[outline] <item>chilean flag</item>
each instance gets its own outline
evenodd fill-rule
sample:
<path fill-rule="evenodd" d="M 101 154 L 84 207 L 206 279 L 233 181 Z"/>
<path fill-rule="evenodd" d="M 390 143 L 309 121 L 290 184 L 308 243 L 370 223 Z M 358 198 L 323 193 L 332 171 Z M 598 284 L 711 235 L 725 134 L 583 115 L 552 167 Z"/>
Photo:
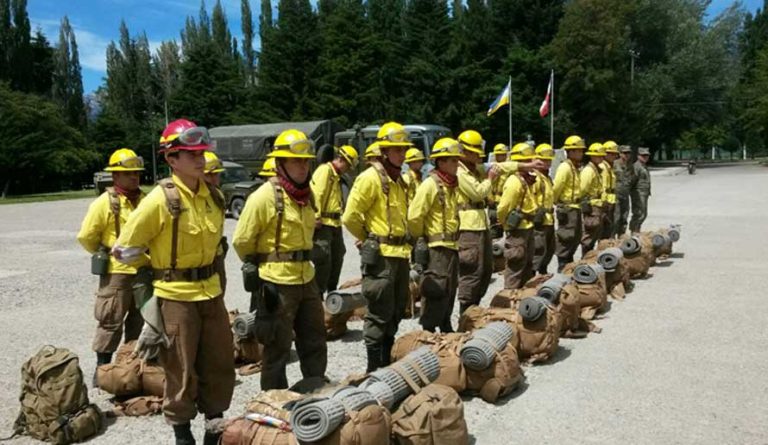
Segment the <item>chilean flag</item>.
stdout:
<path fill-rule="evenodd" d="M 547 90 L 546 96 L 540 107 L 539 111 L 541 118 L 545 117 L 549 114 L 550 110 L 551 100 L 552 96 L 553 78 L 553 74 L 552 72 Z"/>

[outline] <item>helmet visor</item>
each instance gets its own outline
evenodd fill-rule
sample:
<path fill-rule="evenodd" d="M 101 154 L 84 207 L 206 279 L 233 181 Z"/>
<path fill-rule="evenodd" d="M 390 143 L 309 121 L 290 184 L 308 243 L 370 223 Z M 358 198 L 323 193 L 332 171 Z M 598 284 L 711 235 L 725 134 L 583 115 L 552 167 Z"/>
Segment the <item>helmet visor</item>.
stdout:
<path fill-rule="evenodd" d="M 405 144 L 409 142 L 408 132 L 398 129 L 391 129 L 388 133 L 381 137 L 377 138 L 378 141 L 387 141 L 393 143 L 401 143 Z"/>
<path fill-rule="evenodd" d="M 136 157 L 125 158 L 115 163 L 110 164 L 109 167 L 122 167 L 128 169 L 144 169 L 144 162 L 142 157 L 138 156 Z"/>
<path fill-rule="evenodd" d="M 305 139 L 301 139 L 299 140 L 295 140 L 286 146 L 275 146 L 275 149 L 286 149 L 290 152 L 297 155 L 305 155 L 314 153 L 314 141 Z"/>
<path fill-rule="evenodd" d="M 436 154 L 440 154 L 446 156 L 459 156 L 463 154 L 463 149 L 461 145 L 457 142 L 446 146 L 440 149 Z"/>

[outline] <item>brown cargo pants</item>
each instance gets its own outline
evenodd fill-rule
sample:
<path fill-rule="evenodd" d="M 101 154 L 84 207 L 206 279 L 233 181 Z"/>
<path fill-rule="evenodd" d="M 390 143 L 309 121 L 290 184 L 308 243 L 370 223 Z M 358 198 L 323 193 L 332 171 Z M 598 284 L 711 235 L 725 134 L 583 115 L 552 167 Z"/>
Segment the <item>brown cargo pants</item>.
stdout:
<path fill-rule="evenodd" d="M 458 251 L 445 247 L 434 247 L 429 249 L 429 263 L 427 269 L 424 273 L 420 286 L 423 299 L 423 306 L 420 322 L 424 330 L 433 332 L 439 327 L 442 333 L 453 332 L 451 324 L 451 316 L 455 302 L 458 283 Z"/>
<path fill-rule="evenodd" d="M 603 228 L 604 210 L 602 207 L 594 206 L 593 204 L 591 215 L 584 215 L 583 222 L 584 227 L 581 242 L 582 257 L 594 248 L 602 233 Z"/>
<path fill-rule="evenodd" d="M 558 259 L 558 271 L 561 271 L 565 264 L 573 261 L 574 255 L 579 245 L 582 235 L 582 219 L 581 210 L 567 207 L 558 208 L 556 213 L 558 226 L 556 232 L 556 241 L 555 254 Z"/>
<path fill-rule="evenodd" d="M 375 266 L 365 266 L 363 271 L 362 292 L 368 303 L 368 310 L 364 321 L 363 336 L 366 346 L 372 346 L 384 343 L 385 338 L 389 338 L 393 341 L 409 300 L 409 279 L 410 266 L 407 258 L 381 257 L 381 261 Z"/>
<path fill-rule="evenodd" d="M 555 229 L 554 225 L 545 225 L 540 229 L 534 229 L 534 252 L 533 265 L 534 271 L 540 274 L 547 274 L 547 269 L 555 251 Z"/>
<path fill-rule="evenodd" d="M 533 229 L 515 229 L 507 232 L 504 244 L 504 255 L 506 263 L 504 273 L 504 285 L 505 289 L 520 289 L 533 275 L 533 258 L 534 250 Z"/>
<path fill-rule="evenodd" d="M 133 294 L 133 285 L 136 275 L 128 274 L 109 274 L 100 278 L 99 288 L 96 294 L 96 300 L 94 308 L 94 316 L 98 323 L 92 346 L 93 350 L 98 353 L 111 353 L 115 352 L 120 343 L 124 333 L 125 342 L 137 339 L 143 326 L 143 319 L 135 304 Z"/>
<path fill-rule="evenodd" d="M 223 297 L 217 297 L 206 301 L 184 302 L 161 298 L 161 309 L 166 333 L 170 341 L 170 347 L 160 351 L 160 363 L 165 372 L 165 381 L 163 411 L 167 422 L 174 425 L 187 423 L 195 417 L 198 411 L 208 416 L 221 413 L 229 408 L 235 383 L 234 364 L 233 338 Z"/>
<path fill-rule="evenodd" d="M 329 291 L 337 290 L 339 278 L 341 271 L 346 250 L 343 239 L 343 235 L 341 227 L 335 227 L 323 225 L 315 230 L 314 237 L 314 251 L 322 254 L 323 258 L 316 261 L 313 253 L 313 261 L 316 273 L 315 278 L 321 295 Z"/>
<path fill-rule="evenodd" d="M 324 377 L 327 366 L 327 350 L 323 308 L 320 293 L 316 284 L 314 280 L 302 285 L 289 285 L 275 284 L 279 295 L 279 304 L 274 315 L 274 334 L 269 341 L 262 341 L 264 347 L 261 376 L 261 390 L 288 388 L 286 368 L 290 358 L 291 345 L 295 337 L 296 350 L 300 363 L 300 367 L 303 377 Z"/>
<path fill-rule="evenodd" d="M 461 231 L 458 240 L 459 254 L 458 281 L 458 298 L 461 304 L 467 306 L 479 304 L 482 298 L 486 293 L 490 283 L 493 270 L 493 262 L 492 242 L 489 230 L 483 231 Z"/>

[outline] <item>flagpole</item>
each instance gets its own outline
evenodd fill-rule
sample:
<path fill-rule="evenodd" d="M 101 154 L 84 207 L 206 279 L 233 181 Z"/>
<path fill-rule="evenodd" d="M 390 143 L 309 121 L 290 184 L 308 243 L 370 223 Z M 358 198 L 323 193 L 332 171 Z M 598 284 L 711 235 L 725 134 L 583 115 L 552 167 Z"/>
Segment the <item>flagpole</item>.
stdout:
<path fill-rule="evenodd" d="M 551 70 L 551 81 L 550 104 L 550 144 L 553 148 L 555 147 L 554 142 L 554 70 Z"/>
<path fill-rule="evenodd" d="M 513 136 L 512 129 L 513 131 L 512 122 L 512 111 L 511 88 L 511 74 L 508 79 L 509 93 L 508 113 L 509 119 L 509 148 L 511 151 L 513 144 Z"/>

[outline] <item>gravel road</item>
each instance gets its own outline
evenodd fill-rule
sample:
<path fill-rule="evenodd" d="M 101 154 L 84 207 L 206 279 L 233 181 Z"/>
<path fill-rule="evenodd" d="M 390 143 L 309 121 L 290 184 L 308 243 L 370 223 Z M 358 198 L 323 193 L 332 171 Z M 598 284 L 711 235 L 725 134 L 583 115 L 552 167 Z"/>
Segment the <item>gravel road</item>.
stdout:
<path fill-rule="evenodd" d="M 763 291 L 768 245 L 768 169 L 756 166 L 701 168 L 694 177 L 655 170 L 648 228 L 682 223 L 683 230 L 675 258 L 653 269 L 653 278 L 638 281 L 634 292 L 623 302 L 615 302 L 605 317 L 597 322 L 604 331 L 582 340 L 563 340 L 553 363 L 526 368 L 526 387 L 495 406 L 478 399 L 466 399 L 465 411 L 470 433 L 477 444 L 529 443 L 742 444 L 768 443 L 768 364 L 766 316 L 768 303 Z M 75 237 L 90 199 L 0 206 L 0 341 L 0 437 L 10 431 L 18 409 L 19 368 L 44 343 L 69 348 L 79 355 L 84 373 L 90 378 L 96 359 L 90 348 L 94 326 L 92 307 L 97 280 L 89 271 L 89 255 L 78 246 Z M 152 418 L 122 418 L 112 422 L 104 433 L 88 442 L 95 444 L 135 443 L 172 444 L 172 432 L 159 415 Z M 365 350 L 361 340 L 361 322 L 356 322 L 344 339 L 329 343 L 329 378 L 337 380 L 365 368 Z M 232 254 L 226 259 L 230 284 L 226 297 L 228 308 L 247 309 L 248 298 L 240 283 L 240 261 Z M 260 390 L 257 376 L 239 377 L 229 415 L 240 414 L 246 401 Z M 341 280 L 358 276 L 359 257 L 350 247 Z M 91 389 L 91 400 L 108 409 L 107 395 Z M 288 366 L 291 383 L 301 378 L 297 362 Z M 496 277 L 484 303 L 501 287 L 504 281 Z M 400 333 L 418 328 L 416 319 L 403 322 Z M 193 423 L 198 438 L 202 436 L 202 420 Z M 225 232 L 231 235 L 236 221 L 227 220 Z M 25 437 L 8 443 L 35 443 Z"/>

